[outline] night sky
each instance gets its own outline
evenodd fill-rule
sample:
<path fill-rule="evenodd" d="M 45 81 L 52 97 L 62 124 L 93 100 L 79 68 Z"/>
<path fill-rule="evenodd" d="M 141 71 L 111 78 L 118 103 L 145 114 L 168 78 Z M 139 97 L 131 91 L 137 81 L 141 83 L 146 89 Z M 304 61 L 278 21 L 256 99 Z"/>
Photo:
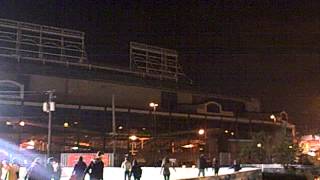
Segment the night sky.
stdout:
<path fill-rule="evenodd" d="M 128 53 L 128 45 L 130 41 L 134 41 L 174 49 L 179 52 L 179 59 L 186 73 L 192 79 L 199 85 L 206 87 L 212 92 L 240 96 L 250 96 L 259 98 L 263 104 L 263 112 L 287 110 L 290 119 L 298 124 L 300 130 L 310 130 L 317 131 L 320 126 L 320 98 L 319 94 L 320 82 L 320 48 L 320 21 L 319 2 L 310 0 L 306 1 L 288 0 L 268 0 L 188 1 L 141 1 L 137 4 L 133 1 L 73 0 L 0 0 L 0 17 L 16 20 L 81 30 L 86 33 L 87 53 L 91 62 L 128 66 L 129 62 Z"/>

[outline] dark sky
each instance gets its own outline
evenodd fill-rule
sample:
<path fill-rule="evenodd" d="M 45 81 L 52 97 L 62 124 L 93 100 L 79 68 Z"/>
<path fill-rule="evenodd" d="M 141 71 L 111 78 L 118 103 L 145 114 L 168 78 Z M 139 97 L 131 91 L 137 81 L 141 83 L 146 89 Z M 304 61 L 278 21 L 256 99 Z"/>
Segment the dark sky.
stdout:
<path fill-rule="evenodd" d="M 320 128 L 320 100 L 319 96 L 320 80 L 320 61 L 319 57 L 320 33 L 320 2 L 309 0 L 268 0 L 188 1 L 141 1 L 137 4 L 133 1 L 73 0 L 0 0 L 0 17 L 41 24 L 76 29 L 86 32 L 87 50 L 90 61 L 111 63 L 128 66 L 128 45 L 130 41 L 135 41 L 178 50 L 180 62 L 191 79 L 213 92 L 226 94 L 257 97 L 263 102 L 263 111 L 272 111 L 285 110 L 289 112 L 290 118 L 304 128 L 309 127 Z"/>

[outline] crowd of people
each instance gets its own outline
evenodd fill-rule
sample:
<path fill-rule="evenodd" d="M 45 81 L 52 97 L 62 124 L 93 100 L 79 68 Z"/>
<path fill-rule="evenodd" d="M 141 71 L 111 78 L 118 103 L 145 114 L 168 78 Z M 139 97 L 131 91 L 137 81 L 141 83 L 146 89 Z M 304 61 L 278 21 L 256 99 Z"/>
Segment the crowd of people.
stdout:
<path fill-rule="evenodd" d="M 40 158 L 35 158 L 33 162 L 30 165 L 27 170 L 27 172 L 24 178 L 26 180 L 60 180 L 61 174 L 61 167 L 57 160 L 56 159 L 51 157 L 52 158 L 48 158 L 47 162 L 43 163 Z M 18 180 L 20 177 L 20 163 L 15 159 L 11 160 L 13 161 L 6 160 L 2 160 L 2 161 L 0 165 L 0 179 L 3 180 Z"/>
<path fill-rule="evenodd" d="M 19 177 L 19 165 L 16 160 L 14 160 L 11 162 L 10 162 L 7 160 L 3 160 L 0 165 L 0 179 L 9 180 L 17 180 Z"/>
<path fill-rule="evenodd" d="M 198 173 L 199 178 L 202 174 L 203 178 L 205 176 L 205 172 L 210 166 L 214 172 L 214 174 L 216 177 L 219 173 L 220 168 L 220 164 L 217 158 L 213 158 L 211 162 L 212 164 L 211 166 L 208 164 L 208 160 L 205 156 L 204 154 L 201 154 L 198 160 L 198 164 L 197 165 L 199 170 Z M 229 168 L 234 169 L 234 172 L 238 172 L 241 168 L 239 163 L 237 162 L 239 161 L 234 160 L 232 164 Z"/>
<path fill-rule="evenodd" d="M 42 162 L 40 158 L 35 158 L 31 165 L 27 169 L 27 173 L 23 180 L 60 180 L 62 170 L 60 164 L 56 158 L 49 157 L 46 162 Z M 88 173 L 90 180 L 103 180 L 104 167 L 104 163 L 102 159 L 104 153 L 99 151 L 94 159 L 87 165 L 81 156 L 77 162 L 74 166 L 70 180 L 83 180 Z M 141 166 L 136 159 L 131 160 L 127 155 L 121 165 L 124 173 L 124 180 L 131 180 L 132 176 L 134 180 L 140 180 L 142 176 L 142 170 Z M 10 162 L 4 159 L 0 165 L 0 180 L 19 180 L 19 172 L 20 166 L 17 160 L 13 160 Z M 211 167 L 215 175 L 219 174 L 220 165 L 218 159 L 213 158 L 210 165 L 208 164 L 208 160 L 202 153 L 199 157 L 197 166 L 199 170 L 198 176 L 204 176 L 207 169 Z M 168 157 L 164 157 L 161 164 L 160 174 L 163 175 L 164 180 L 170 180 L 170 167 L 175 171 L 174 163 L 170 161 Z M 240 171 L 240 164 L 235 160 L 231 166 L 235 172 Z"/>

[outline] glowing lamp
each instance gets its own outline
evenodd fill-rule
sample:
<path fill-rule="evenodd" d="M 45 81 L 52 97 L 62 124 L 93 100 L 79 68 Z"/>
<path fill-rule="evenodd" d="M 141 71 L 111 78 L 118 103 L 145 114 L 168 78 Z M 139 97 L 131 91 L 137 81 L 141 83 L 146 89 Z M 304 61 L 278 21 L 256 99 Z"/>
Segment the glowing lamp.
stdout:
<path fill-rule="evenodd" d="M 200 129 L 198 132 L 199 135 L 204 135 L 205 131 L 204 129 Z"/>
<path fill-rule="evenodd" d="M 138 137 L 134 135 L 131 135 L 130 137 L 129 135 L 129 139 L 133 141 L 137 140 L 138 138 Z"/>
<path fill-rule="evenodd" d="M 19 124 L 19 125 L 23 127 L 24 125 L 25 127 L 25 122 L 24 121 L 20 121 Z"/>
<path fill-rule="evenodd" d="M 275 123 L 276 121 L 276 116 L 273 114 L 271 114 L 270 117 L 270 119 L 274 121 Z"/>
<path fill-rule="evenodd" d="M 186 144 L 188 145 L 183 145 L 182 147 L 187 149 L 192 148 L 195 146 L 192 144 Z"/>
<path fill-rule="evenodd" d="M 71 148 L 73 150 L 78 150 L 80 148 L 76 146 Z"/>
<path fill-rule="evenodd" d="M 66 122 L 63 124 L 64 128 L 68 128 L 69 127 L 69 123 L 67 122 Z"/>
<path fill-rule="evenodd" d="M 153 102 L 149 103 L 149 106 L 153 108 L 159 107 L 158 106 L 158 104 Z"/>
<path fill-rule="evenodd" d="M 261 143 L 257 143 L 257 147 L 260 148 L 262 147 L 262 144 Z"/>

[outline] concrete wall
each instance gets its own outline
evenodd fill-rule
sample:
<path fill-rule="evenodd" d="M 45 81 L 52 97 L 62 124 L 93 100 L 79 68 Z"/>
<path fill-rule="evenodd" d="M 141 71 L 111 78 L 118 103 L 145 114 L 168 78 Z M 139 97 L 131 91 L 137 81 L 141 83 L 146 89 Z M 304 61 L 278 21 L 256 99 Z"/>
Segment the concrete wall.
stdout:
<path fill-rule="evenodd" d="M 161 97 L 161 90 L 141 87 L 135 86 L 128 86 L 111 83 L 104 82 L 83 80 L 52 77 L 36 75 L 31 75 L 29 83 L 29 90 L 34 91 L 44 91 L 50 89 L 55 89 L 57 94 L 57 102 L 96 105 L 106 105 L 111 104 L 111 98 L 114 93 L 116 100 L 116 106 L 131 107 L 146 109 L 151 101 L 155 102 L 160 103 Z"/>
<path fill-rule="evenodd" d="M 155 102 L 161 104 L 161 92 L 165 90 L 153 88 L 135 86 L 123 85 L 115 83 L 108 82 L 74 79 L 65 78 L 48 76 L 36 75 L 23 75 L 25 80 L 21 81 L 18 74 L 8 73 L 2 73 L 1 71 L 0 76 L 1 74 L 0 80 L 10 80 L 17 81 L 25 85 L 27 91 L 44 91 L 48 90 L 55 89 L 57 97 L 56 102 L 75 104 L 102 105 L 111 105 L 111 99 L 113 93 L 116 98 L 116 105 L 126 107 L 132 107 L 144 109 L 148 108 L 150 102 Z M 178 103 L 192 103 L 192 94 L 184 92 L 177 92 L 177 97 Z"/>
<path fill-rule="evenodd" d="M 7 73 L 0 72 L 0 80 L 10 80 L 17 81 L 25 86 L 25 91 L 45 91 L 55 89 L 57 98 L 55 102 L 70 104 L 82 104 L 102 106 L 109 105 L 111 104 L 111 98 L 113 93 L 116 98 L 116 105 L 122 107 L 132 107 L 144 109 L 148 108 L 150 102 L 155 102 L 161 104 L 161 92 L 168 90 L 130 85 L 124 85 L 117 83 L 99 81 L 75 79 L 40 75 Z M 185 91 L 178 91 L 172 90 L 171 92 L 177 92 L 177 104 L 190 104 L 194 103 L 194 97 L 198 97 L 199 95 L 194 96 L 193 93 Z M 254 108 L 260 103 L 252 101 L 248 101 L 247 108 L 251 110 L 259 110 L 259 108 Z M 209 97 L 206 93 L 202 97 L 204 101 Z"/>

